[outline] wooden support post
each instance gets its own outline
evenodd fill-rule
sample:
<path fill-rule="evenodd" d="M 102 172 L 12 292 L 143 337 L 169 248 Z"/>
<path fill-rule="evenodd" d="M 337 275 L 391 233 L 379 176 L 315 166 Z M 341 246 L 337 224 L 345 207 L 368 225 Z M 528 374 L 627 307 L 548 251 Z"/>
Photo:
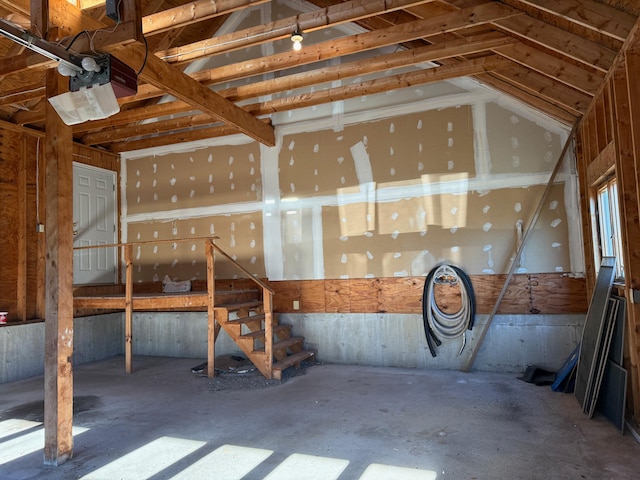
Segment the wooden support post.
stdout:
<path fill-rule="evenodd" d="M 126 373 L 130 374 L 133 370 L 132 365 L 132 331 L 133 309 L 133 279 L 132 256 L 132 244 L 126 244 L 124 248 L 124 253 L 126 269 L 125 274 L 125 351 Z"/>
<path fill-rule="evenodd" d="M 214 263 L 215 259 L 214 254 L 213 240 L 209 239 L 205 241 L 205 248 L 207 263 L 207 285 L 208 305 L 207 309 L 208 315 L 207 343 L 208 347 L 207 356 L 207 373 L 209 379 L 215 377 L 215 343 L 219 329 L 216 329 L 215 308 L 215 276 Z"/>
<path fill-rule="evenodd" d="M 28 210 L 27 167 L 27 151 L 28 147 L 27 136 L 23 134 L 21 145 L 21 152 L 18 167 L 17 184 L 19 213 L 18 214 L 18 234 L 17 243 L 18 247 L 17 258 L 18 265 L 17 274 L 17 284 L 16 313 L 21 322 L 27 319 L 27 245 L 28 241 L 27 226 Z"/>
<path fill-rule="evenodd" d="M 265 318 L 264 320 L 265 324 L 265 365 L 264 376 L 268 379 L 273 378 L 272 368 L 273 364 L 273 293 L 263 287 L 263 302 Z"/>
<path fill-rule="evenodd" d="M 72 422 L 73 418 L 73 379 L 72 364 L 73 342 L 73 252 L 72 204 L 73 198 L 72 169 L 72 132 L 70 127 L 64 124 L 50 104 L 46 101 L 46 268 L 45 279 L 46 299 L 44 387 L 44 426 L 45 430 L 44 463 L 48 465 L 60 465 L 73 456 Z M 63 91 L 57 71 L 49 70 L 46 77 L 47 98 Z"/>
<path fill-rule="evenodd" d="M 46 188 L 45 184 L 46 174 L 44 149 L 45 151 L 45 142 L 38 137 L 36 148 L 37 175 L 36 188 L 36 194 L 38 199 L 46 198 Z M 36 277 L 36 285 L 41 286 L 45 286 L 46 254 L 46 236 L 39 232 L 37 235 L 37 257 L 36 262 L 37 266 Z M 36 318 L 45 319 L 46 297 L 45 288 L 38 287 L 36 293 L 36 303 L 35 310 Z M 46 202 L 40 201 L 36 201 L 37 215 L 38 223 L 42 223 L 46 216 Z"/>
<path fill-rule="evenodd" d="M 640 213 L 640 200 L 637 184 L 640 174 L 640 87 L 636 79 L 637 74 L 640 70 L 640 48 L 626 52 L 626 71 L 616 72 L 613 80 L 615 104 L 616 134 L 616 171 L 618 179 L 618 189 L 621 212 L 621 227 L 623 238 L 623 257 L 624 261 L 627 315 L 627 332 L 626 337 L 629 354 L 629 370 L 632 395 L 632 412 L 636 421 L 640 421 L 640 304 L 633 302 L 633 292 L 640 289 L 640 227 L 639 223 Z"/>

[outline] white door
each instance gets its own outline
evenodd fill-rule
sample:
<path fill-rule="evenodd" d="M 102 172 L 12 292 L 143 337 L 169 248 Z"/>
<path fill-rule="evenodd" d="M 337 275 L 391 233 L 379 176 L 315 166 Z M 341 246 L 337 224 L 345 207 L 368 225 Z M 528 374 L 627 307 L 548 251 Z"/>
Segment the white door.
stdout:
<path fill-rule="evenodd" d="M 74 247 L 114 244 L 117 242 L 116 179 L 116 172 L 79 164 L 74 162 L 73 169 L 73 185 Z M 117 251 L 115 247 L 105 248 L 74 250 L 74 284 L 112 284 L 117 282 L 116 263 Z"/>

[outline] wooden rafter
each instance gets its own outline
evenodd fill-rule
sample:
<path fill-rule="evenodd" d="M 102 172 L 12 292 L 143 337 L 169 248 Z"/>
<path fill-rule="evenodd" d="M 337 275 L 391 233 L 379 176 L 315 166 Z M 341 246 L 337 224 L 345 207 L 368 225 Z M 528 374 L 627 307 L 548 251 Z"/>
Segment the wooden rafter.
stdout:
<path fill-rule="evenodd" d="M 333 66 L 312 72 L 289 75 L 220 91 L 220 94 L 235 101 L 240 101 L 297 89 L 310 85 L 330 82 L 383 71 L 396 66 L 435 61 L 462 51 L 469 53 L 476 53 L 514 42 L 511 38 L 493 34 L 465 39 L 461 39 L 452 44 L 427 46 L 413 50 L 389 54 L 365 60 Z M 204 115 L 193 115 L 170 120 L 117 128 L 102 128 L 98 131 L 82 137 L 83 142 L 89 144 L 101 144 L 122 140 L 129 137 L 146 135 L 210 124 L 210 118 Z M 126 119 L 122 119 L 122 123 L 130 123 Z M 166 108 L 166 106 L 158 106 L 153 108 Z M 135 112 L 130 111 L 121 115 L 125 115 Z M 181 104 L 183 108 L 188 108 L 186 104 Z M 398 86 L 389 84 L 392 89 Z"/>
<path fill-rule="evenodd" d="M 631 2 L 588 0 L 362 0 L 314 0 L 319 9 L 238 30 L 216 35 L 230 13 L 259 6 L 264 0 L 198 0 L 175 7 L 161 0 L 145 2 L 142 28 L 152 51 L 156 50 L 162 61 L 151 60 L 147 78 L 142 74 L 138 94 L 120 99 L 122 113 L 104 121 L 92 122 L 74 127 L 74 134 L 87 142 L 122 142 L 128 138 L 126 132 L 159 135 L 185 128 L 221 127 L 218 112 L 234 112 L 228 124 L 250 122 L 250 128 L 268 132 L 272 127 L 232 103 L 277 94 L 287 109 L 301 108 L 296 95 L 284 101 L 293 89 L 313 87 L 315 100 L 323 97 L 318 93 L 331 82 L 354 76 L 349 70 L 379 72 L 382 58 L 390 62 L 385 71 L 413 65 L 421 69 L 420 56 L 447 67 L 495 52 L 514 63 L 508 68 L 475 77 L 503 92 L 568 123 L 582 115 L 599 88 L 619 49 L 633 27 L 640 10 Z M 51 66 L 51 62 L 31 52 L 15 55 L 15 51 L 0 61 L 0 77 L 7 73 L 5 89 L 0 84 L 0 109 L 11 112 L 13 123 L 41 125 L 44 119 L 41 81 L 30 72 Z M 307 33 L 326 28 L 335 28 L 347 23 L 356 24 L 371 31 L 322 43 L 308 44 L 298 53 L 286 51 L 251 59 L 238 53 L 239 61 L 189 74 L 194 82 L 181 78 L 174 93 L 166 85 L 163 63 L 183 67 L 195 60 L 224 55 L 248 47 L 264 45 L 261 52 L 273 51 L 265 44 L 286 38 L 296 27 Z M 101 2 L 85 0 L 79 4 L 86 11 L 67 12 L 67 2 L 54 0 L 52 17 L 63 25 L 56 37 L 74 32 L 78 26 L 114 25 L 105 16 Z M 121 36 L 96 35 L 94 45 L 111 52 L 136 68 L 135 62 L 143 63 L 139 47 L 121 48 L 135 32 L 115 30 Z M 404 47 L 397 57 L 378 55 L 370 60 L 371 71 L 353 62 L 336 61 L 329 68 L 326 61 L 392 45 Z M 507 43 L 475 52 L 470 45 L 482 35 L 501 35 Z M 26 16 L 30 9 L 28 2 L 0 0 L 0 4 L 14 15 Z M 208 95 L 206 87 L 214 87 L 221 98 L 206 102 L 187 101 L 193 96 Z M 188 118 L 153 122 L 157 117 L 192 111 Z M 427 53 L 429 47 L 447 52 L 442 58 L 431 59 Z M 74 43 L 73 48 L 87 48 L 88 36 L 80 36 Z M 177 100 L 157 105 L 152 104 L 170 92 Z M 32 85 L 28 92 L 13 88 L 21 83 Z M 269 102 L 263 102 L 258 111 L 270 110 Z M 226 81 L 241 85 L 225 88 Z M 23 77 L 33 78 L 31 82 L 21 81 Z M 93 25 L 85 23 L 87 18 L 93 19 Z M 285 71 L 296 68 L 295 75 Z"/>

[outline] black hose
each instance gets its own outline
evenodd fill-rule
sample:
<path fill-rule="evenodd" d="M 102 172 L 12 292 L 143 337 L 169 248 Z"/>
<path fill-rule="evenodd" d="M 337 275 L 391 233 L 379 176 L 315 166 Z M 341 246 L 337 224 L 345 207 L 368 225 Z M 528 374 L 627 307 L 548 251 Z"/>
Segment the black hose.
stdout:
<path fill-rule="evenodd" d="M 433 358 L 437 356 L 436 347 L 443 343 L 435 331 L 440 330 L 441 334 L 449 338 L 454 338 L 463 335 L 465 330 L 472 330 L 474 324 L 476 309 L 475 295 L 470 278 L 461 268 L 447 264 L 440 264 L 432 269 L 426 277 L 423 290 L 422 301 L 423 324 L 428 347 Z M 463 305 L 462 310 L 454 314 L 446 314 L 440 310 L 433 297 L 432 285 L 436 282 L 435 274 L 443 268 L 451 270 L 456 278 L 451 281 L 455 283 L 460 282 Z M 442 319 L 459 321 L 457 324 L 443 326 L 438 322 Z M 467 339 L 463 339 L 463 343 L 460 353 L 464 347 Z"/>

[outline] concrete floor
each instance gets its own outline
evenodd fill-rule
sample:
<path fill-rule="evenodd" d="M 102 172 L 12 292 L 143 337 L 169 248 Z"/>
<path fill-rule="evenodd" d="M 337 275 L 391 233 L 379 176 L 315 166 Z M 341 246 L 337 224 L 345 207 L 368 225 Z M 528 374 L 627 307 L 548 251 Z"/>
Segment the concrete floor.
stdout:
<path fill-rule="evenodd" d="M 208 378 L 190 373 L 197 360 L 148 357 L 135 357 L 136 374 L 125 376 L 122 356 L 75 368 L 75 458 L 58 467 L 46 467 L 42 461 L 42 377 L 0 385 L 0 480 L 35 479 L 150 479 L 340 480 L 499 479 L 637 479 L 640 471 L 640 446 L 628 432 L 624 436 L 602 417 L 588 420 L 574 397 L 522 382 L 512 374 L 478 372 L 470 373 L 317 364 L 283 384 L 257 389 L 217 390 Z"/>

